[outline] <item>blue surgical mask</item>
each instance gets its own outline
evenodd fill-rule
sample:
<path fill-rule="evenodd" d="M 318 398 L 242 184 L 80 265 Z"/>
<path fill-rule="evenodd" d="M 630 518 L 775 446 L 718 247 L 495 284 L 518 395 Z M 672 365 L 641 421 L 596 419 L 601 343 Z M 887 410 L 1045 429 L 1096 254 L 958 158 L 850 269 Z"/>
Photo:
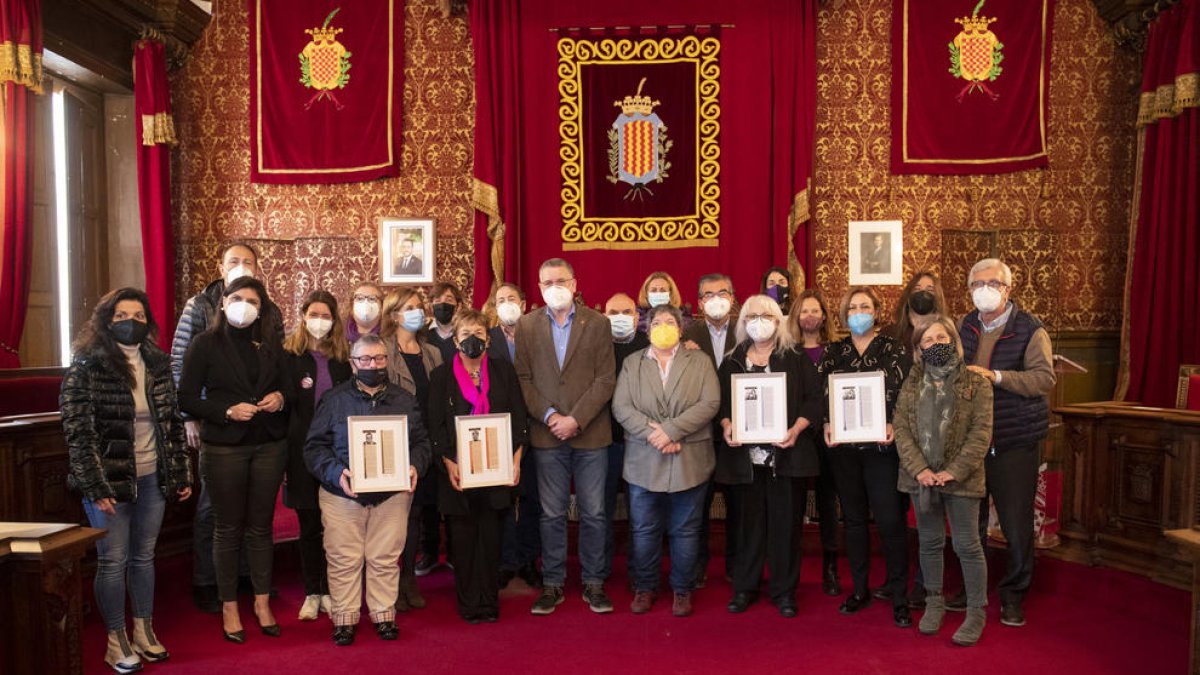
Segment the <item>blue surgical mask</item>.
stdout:
<path fill-rule="evenodd" d="M 860 337 L 868 333 L 874 325 L 875 319 L 874 315 L 865 313 L 859 313 L 857 314 L 849 315 L 847 321 L 850 331 L 855 335 Z"/>
<path fill-rule="evenodd" d="M 667 304 L 670 302 L 671 296 L 670 292 L 660 292 L 657 291 L 653 292 L 648 292 L 647 297 L 648 303 L 652 308 Z"/>
<path fill-rule="evenodd" d="M 404 312 L 401 326 L 407 331 L 414 333 L 420 330 L 425 325 L 425 319 L 423 310 L 419 309 L 411 309 Z"/>

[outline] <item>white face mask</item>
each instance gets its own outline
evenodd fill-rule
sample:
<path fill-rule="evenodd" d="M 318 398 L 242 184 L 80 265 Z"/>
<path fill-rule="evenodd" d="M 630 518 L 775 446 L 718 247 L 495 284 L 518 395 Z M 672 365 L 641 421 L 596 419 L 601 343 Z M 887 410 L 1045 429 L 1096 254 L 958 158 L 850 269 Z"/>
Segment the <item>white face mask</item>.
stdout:
<path fill-rule="evenodd" d="M 371 324 L 378 318 L 380 310 L 379 304 L 367 301 L 355 301 L 353 307 L 353 314 L 356 321 L 362 324 Z"/>
<path fill-rule="evenodd" d="M 649 292 L 647 295 L 647 300 L 651 308 L 670 303 L 670 291 L 658 291 L 656 292 Z"/>
<path fill-rule="evenodd" d="M 749 337 L 753 340 L 757 342 L 765 341 L 770 339 L 775 335 L 776 327 L 773 321 L 763 318 L 759 318 L 748 322 L 746 325 L 746 330 Z"/>
<path fill-rule="evenodd" d="M 225 273 L 225 282 L 227 286 L 237 279 L 244 276 L 253 278 L 254 274 L 253 270 L 245 265 L 239 264 Z"/>
<path fill-rule="evenodd" d="M 553 286 L 543 290 L 542 295 L 543 299 L 548 307 L 553 311 L 561 311 L 570 306 L 573 298 L 571 291 L 561 286 Z"/>
<path fill-rule="evenodd" d="M 973 290 L 972 295 L 973 302 L 976 308 L 982 313 L 990 313 L 995 311 L 1001 306 L 1002 294 L 1000 291 L 987 286 L 984 286 L 977 289 Z"/>
<path fill-rule="evenodd" d="M 506 302 L 497 306 L 497 315 L 501 323 L 507 326 L 515 325 L 522 315 L 521 309 L 519 304 L 515 302 Z"/>
<path fill-rule="evenodd" d="M 731 308 L 731 304 L 730 300 L 722 297 L 715 297 L 704 303 L 704 310 L 707 316 L 715 321 L 719 321 L 725 318 L 728 314 Z"/>
<path fill-rule="evenodd" d="M 239 300 L 228 303 L 225 309 L 226 320 L 232 325 L 238 328 L 244 328 L 252 324 L 258 317 L 258 308 L 248 302 Z"/>
<path fill-rule="evenodd" d="M 624 339 L 630 336 L 635 330 L 635 320 L 633 316 L 621 314 L 608 316 L 613 337 L 617 339 Z"/>
<path fill-rule="evenodd" d="M 323 339 L 331 330 L 333 323 L 331 319 L 315 318 L 308 318 L 305 322 L 306 328 L 311 335 L 318 340 Z"/>

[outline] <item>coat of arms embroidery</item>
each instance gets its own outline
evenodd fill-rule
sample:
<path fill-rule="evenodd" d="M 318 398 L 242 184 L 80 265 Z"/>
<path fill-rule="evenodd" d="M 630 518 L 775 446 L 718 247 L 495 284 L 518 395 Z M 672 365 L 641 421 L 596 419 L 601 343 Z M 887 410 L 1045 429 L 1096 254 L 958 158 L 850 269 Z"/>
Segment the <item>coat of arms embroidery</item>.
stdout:
<path fill-rule="evenodd" d="M 344 88 L 349 80 L 350 58 L 352 54 L 337 40 L 337 36 L 344 29 L 331 27 L 330 23 L 336 14 L 340 11 L 340 7 L 334 9 L 326 18 L 321 27 L 309 29 L 303 31 L 312 36 L 299 55 L 301 70 L 301 83 L 307 88 L 316 89 L 315 93 L 304 106 L 307 111 L 316 101 L 327 98 L 332 101 L 338 111 L 344 107 L 337 99 L 333 90 Z"/>
<path fill-rule="evenodd" d="M 980 0 L 970 17 L 963 17 L 954 21 L 963 27 L 949 45 L 951 65 L 949 72 L 957 78 L 965 80 L 966 84 L 955 98 L 961 103 L 965 95 L 978 89 L 988 95 L 993 101 L 1000 95 L 992 91 L 987 83 L 996 81 L 1003 69 L 999 65 L 1003 59 L 1002 50 L 1004 46 L 989 28 L 989 24 L 996 22 L 997 18 L 980 17 L 979 13 L 986 0 Z"/>
<path fill-rule="evenodd" d="M 610 173 L 608 179 L 613 185 L 621 181 L 632 186 L 625 198 L 645 199 L 643 193 L 655 196 L 647 186 L 651 182 L 663 182 L 667 177 L 671 165 L 665 158 L 674 143 L 666 137 L 667 127 L 653 109 L 661 102 L 641 94 L 647 78 L 641 78 L 635 94 L 614 102 L 614 106 L 621 108 L 621 113 L 613 123 L 608 135 L 610 144 L 608 153 Z"/>

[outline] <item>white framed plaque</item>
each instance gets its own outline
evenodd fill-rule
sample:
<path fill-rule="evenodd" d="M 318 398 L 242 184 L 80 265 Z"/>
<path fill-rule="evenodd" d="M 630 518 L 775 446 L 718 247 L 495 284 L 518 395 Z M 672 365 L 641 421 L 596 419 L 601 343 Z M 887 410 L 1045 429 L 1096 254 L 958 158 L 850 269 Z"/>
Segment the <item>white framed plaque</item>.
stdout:
<path fill-rule="evenodd" d="M 882 371 L 842 373 L 829 375 L 829 412 L 831 440 L 836 443 L 883 443 L 886 439 L 887 433 L 885 376 Z"/>
<path fill-rule="evenodd" d="M 789 426 L 787 415 L 787 382 L 786 373 L 746 373 L 731 375 L 731 408 L 732 436 L 734 441 L 741 444 L 768 444 L 780 442 L 786 438 Z"/>
<path fill-rule="evenodd" d="M 460 484 L 463 489 L 512 484 L 514 475 L 513 450 L 511 432 L 511 417 L 509 413 L 500 414 L 456 416 L 457 463 L 460 477 Z"/>
<path fill-rule="evenodd" d="M 411 491 L 409 468 L 409 445 L 407 415 L 394 416 L 351 416 L 347 418 L 349 440 L 350 482 L 352 491 L 356 493 Z"/>

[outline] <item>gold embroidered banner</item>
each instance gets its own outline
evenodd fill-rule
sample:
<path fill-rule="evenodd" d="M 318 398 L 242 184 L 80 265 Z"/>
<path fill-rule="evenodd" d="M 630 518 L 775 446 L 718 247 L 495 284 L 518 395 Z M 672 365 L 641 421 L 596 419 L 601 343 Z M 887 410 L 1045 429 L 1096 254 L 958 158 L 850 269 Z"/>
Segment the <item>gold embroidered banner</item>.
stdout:
<path fill-rule="evenodd" d="M 704 34 L 562 37 L 558 42 L 562 238 L 564 250 L 609 249 L 649 249 L 717 246 L 720 233 L 720 171 L 719 34 Z"/>

